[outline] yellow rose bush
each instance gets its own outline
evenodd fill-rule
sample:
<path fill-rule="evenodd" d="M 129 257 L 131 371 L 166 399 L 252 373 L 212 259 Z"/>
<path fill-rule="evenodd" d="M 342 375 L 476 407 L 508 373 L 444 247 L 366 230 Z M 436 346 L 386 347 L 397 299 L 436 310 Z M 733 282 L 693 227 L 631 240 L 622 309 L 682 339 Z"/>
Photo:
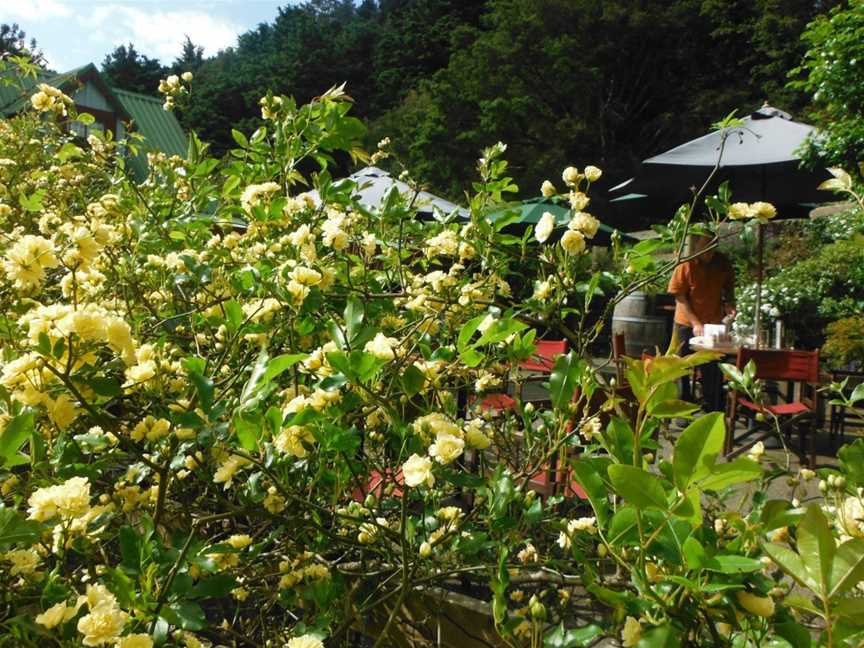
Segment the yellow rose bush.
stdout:
<path fill-rule="evenodd" d="M 708 645 L 728 624 L 730 637 L 773 637 L 796 620 L 762 560 L 770 529 L 795 526 L 805 511 L 756 495 L 752 512 L 724 508 L 723 489 L 763 484 L 763 468 L 748 459 L 721 461 L 723 419 L 703 416 L 684 431 L 671 460 L 657 459 L 656 433 L 665 418 L 691 416 L 696 408 L 678 400 L 673 381 L 713 355 L 663 356 L 626 367 L 638 416 L 623 410 L 621 393 L 588 361 L 588 348 L 604 328 L 602 313 L 648 278 L 679 262 L 687 218 L 670 228 L 676 260 L 659 263 L 645 246 L 626 251 L 613 239 L 613 254 L 628 271 L 616 275 L 595 269 L 589 248 L 600 227 L 588 195 L 601 170 L 570 167 L 562 173 L 566 194 L 544 183 L 543 195 L 571 206 L 571 221 L 560 226 L 548 219 L 519 237 L 489 218 L 514 191 L 501 143 L 483 151 L 467 220 L 439 212 L 431 223 L 418 220 L 411 196 L 390 192 L 379 208 L 357 202 L 354 182 L 333 180 L 336 168 L 367 158 L 358 144 L 364 131 L 343 88 L 334 88 L 304 107 L 287 97 L 262 98 L 262 126 L 250 135 L 234 131 L 237 147 L 220 161 L 192 134 L 185 159 L 150 153 L 147 179 L 135 181 L 125 168 L 123 147 L 101 136 L 86 144 L 71 136 L 68 122 L 81 118 L 63 97 L 41 87 L 29 111 L 0 125 L 0 180 L 0 305 L 0 645 L 133 648 L 243 645 L 302 646 L 357 645 L 356 632 L 366 632 L 379 647 L 402 625 L 402 603 L 438 588 L 478 587 L 491 602 L 490 622 L 507 645 L 582 645 L 605 634 L 665 645 Z M 531 358 L 539 335 L 568 340 L 569 351 L 557 359 L 549 380 L 550 407 L 521 402 L 516 365 Z M 583 496 L 539 497 L 530 483 L 556 460 Z M 484 412 L 481 401 L 516 382 L 514 408 Z M 166 97 L 191 99 L 191 76 L 164 81 Z"/>

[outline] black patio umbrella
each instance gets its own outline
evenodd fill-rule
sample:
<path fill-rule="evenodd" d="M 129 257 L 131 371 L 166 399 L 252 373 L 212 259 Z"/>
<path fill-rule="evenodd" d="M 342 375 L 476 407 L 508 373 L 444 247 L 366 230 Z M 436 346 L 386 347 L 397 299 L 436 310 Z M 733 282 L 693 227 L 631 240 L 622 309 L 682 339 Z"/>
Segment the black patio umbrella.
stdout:
<path fill-rule="evenodd" d="M 825 202 L 825 194 L 817 189 L 821 182 L 831 177 L 826 169 L 809 170 L 801 168 L 798 151 L 807 138 L 814 134 L 814 127 L 793 121 L 790 115 L 767 104 L 742 120 L 744 124 L 710 133 L 643 161 L 634 177 L 610 189 L 614 201 L 624 200 L 637 204 L 639 195 L 656 199 L 682 202 L 692 198 L 694 191 L 702 187 L 716 166 L 717 171 L 706 189 L 705 195 L 713 193 L 722 182 L 729 181 L 733 202 L 768 201 L 777 207 L 779 219 L 804 216 L 815 203 Z M 761 315 L 761 293 L 764 240 L 761 225 L 757 229 L 758 262 L 757 273 L 756 333 L 758 347 Z"/>

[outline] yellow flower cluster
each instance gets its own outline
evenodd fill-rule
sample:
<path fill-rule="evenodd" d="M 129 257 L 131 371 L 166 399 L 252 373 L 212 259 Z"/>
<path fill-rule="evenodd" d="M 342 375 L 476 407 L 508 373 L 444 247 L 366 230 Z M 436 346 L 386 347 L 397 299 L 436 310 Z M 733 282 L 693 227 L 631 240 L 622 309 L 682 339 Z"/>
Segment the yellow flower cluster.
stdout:
<path fill-rule="evenodd" d="M 67 108 L 73 104 L 73 100 L 57 88 L 43 83 L 38 84 L 38 91 L 32 95 L 30 99 L 32 107 L 40 113 L 49 112 L 53 112 L 59 115 L 67 116 Z"/>
<path fill-rule="evenodd" d="M 731 220 L 738 220 L 757 219 L 761 221 L 766 221 L 775 217 L 777 212 L 775 207 L 771 203 L 760 201 L 752 203 L 738 202 L 731 204 L 728 211 L 728 215 Z"/>

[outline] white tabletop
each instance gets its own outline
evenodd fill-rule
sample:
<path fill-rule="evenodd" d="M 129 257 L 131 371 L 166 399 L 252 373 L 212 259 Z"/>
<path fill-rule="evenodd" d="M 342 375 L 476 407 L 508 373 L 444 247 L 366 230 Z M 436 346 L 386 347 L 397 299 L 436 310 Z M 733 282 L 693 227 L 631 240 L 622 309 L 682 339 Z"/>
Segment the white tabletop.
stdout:
<path fill-rule="evenodd" d="M 692 350 L 697 351 L 713 351 L 729 355 L 736 355 L 741 347 L 745 345 L 739 340 L 721 341 L 712 341 L 700 336 L 695 336 L 690 338 L 689 345 Z"/>

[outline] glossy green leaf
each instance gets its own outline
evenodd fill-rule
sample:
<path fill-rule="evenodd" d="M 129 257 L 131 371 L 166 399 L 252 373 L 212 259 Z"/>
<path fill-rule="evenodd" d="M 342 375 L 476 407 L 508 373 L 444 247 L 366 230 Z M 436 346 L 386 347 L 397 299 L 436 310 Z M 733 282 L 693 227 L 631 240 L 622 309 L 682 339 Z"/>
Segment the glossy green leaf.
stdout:
<path fill-rule="evenodd" d="M 818 586 L 817 592 L 824 595 L 828 592 L 831 581 L 832 566 L 837 548 L 827 519 L 819 507 L 811 504 L 798 526 L 796 534 L 797 550 L 805 567 L 812 579 Z"/>
<path fill-rule="evenodd" d="M 405 392 L 409 397 L 418 393 L 424 386 L 426 379 L 425 375 L 413 364 L 406 368 L 401 377 L 402 386 Z"/>
<path fill-rule="evenodd" d="M 682 633 L 676 629 L 668 625 L 656 627 L 644 633 L 642 637 L 636 645 L 639 648 L 678 648 L 681 644 Z"/>
<path fill-rule="evenodd" d="M 856 585 L 864 579 L 864 539 L 854 538 L 842 543 L 837 549 L 831 569 L 829 596 L 833 598 L 841 595 Z"/>
<path fill-rule="evenodd" d="M 759 478 L 763 475 L 763 470 L 759 463 L 747 458 L 741 457 L 729 463 L 721 464 L 715 464 L 708 475 L 694 482 L 700 489 L 719 491 L 732 485 L 749 482 Z"/>
<path fill-rule="evenodd" d="M 751 573 L 761 570 L 764 566 L 760 561 L 755 559 L 737 555 L 716 555 L 706 560 L 703 566 L 707 570 L 725 574 L 734 574 Z"/>
<path fill-rule="evenodd" d="M 0 505 L 0 548 L 16 544 L 16 548 L 28 547 L 36 542 L 39 538 L 41 531 L 41 525 L 34 521 L 26 519 L 16 511 L 7 507 Z"/>
<path fill-rule="evenodd" d="M 34 411 L 28 408 L 9 420 L 0 432 L 0 466 L 10 463 L 10 461 L 33 432 L 34 420 Z"/>
<path fill-rule="evenodd" d="M 596 640 L 605 634 L 605 630 L 601 627 L 595 624 L 591 624 L 580 628 L 572 629 L 565 629 L 564 624 L 562 623 L 545 634 L 543 645 L 546 648 L 578 648 L 592 645 Z"/>
<path fill-rule="evenodd" d="M 712 413 L 704 416 L 691 423 L 682 433 L 675 445 L 673 461 L 673 472 L 676 484 L 681 491 L 685 491 L 690 483 L 702 479 L 710 474 L 718 456 L 722 451 L 725 438 L 725 422 L 722 413 Z"/>
<path fill-rule="evenodd" d="M 639 508 L 657 507 L 663 509 L 667 509 L 667 497 L 660 480 L 656 475 L 636 467 L 622 464 L 613 464 L 608 468 L 608 473 L 613 486 L 618 494 L 631 504 Z"/>
<path fill-rule="evenodd" d="M 570 402 L 587 366 L 584 360 L 579 357 L 574 350 L 568 353 L 559 355 L 550 376 L 549 384 L 552 403 L 555 408 L 560 408 Z"/>
<path fill-rule="evenodd" d="M 597 518 L 601 525 L 604 525 L 608 517 L 609 505 L 607 494 L 607 488 L 604 482 L 600 471 L 605 469 L 607 462 L 602 460 L 580 458 L 573 463 L 574 476 L 587 495 Z"/>
<path fill-rule="evenodd" d="M 819 589 L 818 583 L 805 566 L 803 561 L 799 555 L 787 546 L 777 543 L 767 543 L 763 545 L 763 549 L 768 556 L 788 575 L 794 579 L 798 584 L 815 592 Z"/>
<path fill-rule="evenodd" d="M 655 405 L 651 406 L 649 414 L 657 418 L 689 418 L 701 408 L 698 405 L 678 399 L 670 399 L 659 402 Z"/>

